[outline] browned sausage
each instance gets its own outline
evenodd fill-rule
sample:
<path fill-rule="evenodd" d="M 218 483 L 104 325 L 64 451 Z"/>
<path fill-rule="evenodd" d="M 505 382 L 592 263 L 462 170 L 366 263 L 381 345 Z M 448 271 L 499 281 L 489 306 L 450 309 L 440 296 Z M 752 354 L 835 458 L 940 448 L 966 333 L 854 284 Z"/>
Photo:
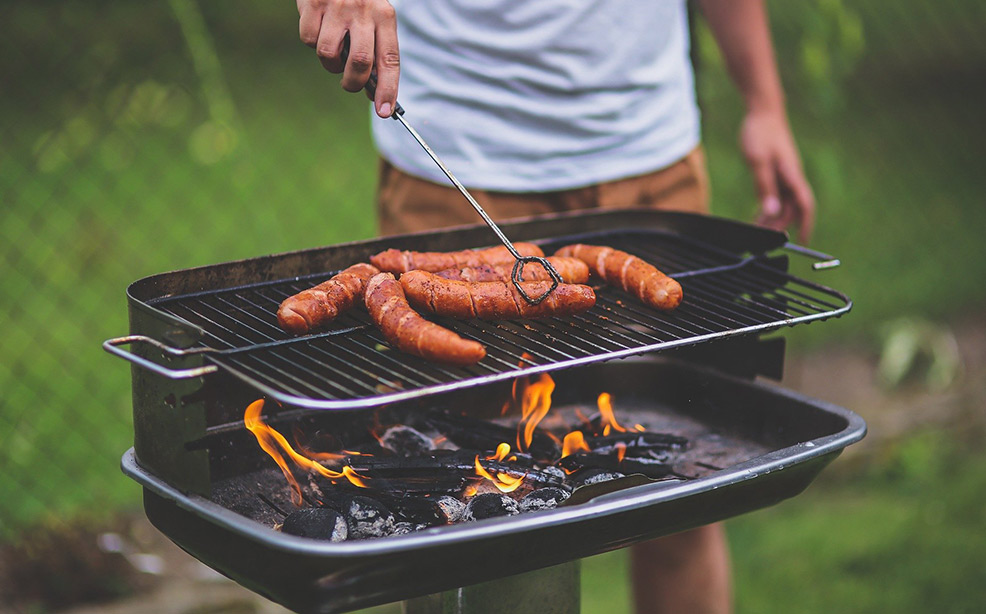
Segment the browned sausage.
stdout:
<path fill-rule="evenodd" d="M 389 249 L 370 257 L 371 263 L 382 271 L 397 273 L 402 273 L 413 270 L 438 271 L 451 268 L 474 267 L 484 265 L 511 264 L 516 260 L 504 245 L 481 250 L 467 250 L 451 252 L 418 252 Z M 544 256 L 543 252 L 538 246 L 528 243 L 514 243 L 514 246 L 522 256 Z"/>
<path fill-rule="evenodd" d="M 625 252 L 608 247 L 579 244 L 574 244 L 559 249 L 554 256 L 576 257 L 585 262 L 594 273 L 604 279 L 608 284 L 621 289 L 635 296 L 648 305 L 661 310 L 670 310 L 676 308 L 681 302 L 683 295 L 680 284 L 660 271 L 655 267 L 637 257 Z"/>
<path fill-rule="evenodd" d="M 433 361 L 458 365 L 473 365 L 486 356 L 485 348 L 478 342 L 462 338 L 454 332 L 423 318 L 409 306 L 400 283 L 389 273 L 380 273 L 372 278 L 366 286 L 365 301 L 370 316 L 390 343 L 402 351 Z"/>
<path fill-rule="evenodd" d="M 513 264 L 487 265 L 475 267 L 453 268 L 435 272 L 440 277 L 452 280 L 471 282 L 502 281 L 512 281 Z M 565 283 L 583 284 L 589 280 L 589 268 L 584 262 L 575 258 L 548 257 L 548 261 L 555 269 Z M 522 276 L 523 281 L 551 281 L 550 274 L 540 263 L 530 262 L 524 265 Z"/>
<path fill-rule="evenodd" d="M 595 294 L 589 286 L 570 284 L 559 284 L 550 295 L 537 305 L 531 305 L 521 296 L 511 282 L 494 281 L 473 283 L 445 279 L 424 271 L 411 271 L 401 275 L 400 280 L 409 302 L 416 308 L 440 315 L 459 318 L 504 319 L 532 318 L 569 315 L 583 312 L 595 305 Z M 527 296 L 536 297 L 543 295 L 552 285 L 549 281 L 522 282 Z"/>
<path fill-rule="evenodd" d="M 281 304 L 277 313 L 278 321 L 283 330 L 296 334 L 305 334 L 325 324 L 362 301 L 366 285 L 370 278 L 380 272 L 376 267 L 365 263 L 360 263 L 349 267 L 325 282 L 286 299 Z"/>

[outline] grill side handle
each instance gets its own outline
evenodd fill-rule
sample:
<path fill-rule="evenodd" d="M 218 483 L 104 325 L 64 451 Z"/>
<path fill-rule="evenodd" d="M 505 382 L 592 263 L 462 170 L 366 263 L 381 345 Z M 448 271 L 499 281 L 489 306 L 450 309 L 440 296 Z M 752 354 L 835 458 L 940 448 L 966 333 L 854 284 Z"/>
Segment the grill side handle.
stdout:
<path fill-rule="evenodd" d="M 828 254 L 789 242 L 782 245 L 782 249 L 817 260 L 818 261 L 811 264 L 813 270 L 821 270 L 835 268 L 841 265 L 841 261 L 837 258 Z"/>
<path fill-rule="evenodd" d="M 171 369 L 122 348 L 118 346 L 142 343 L 150 345 L 168 355 L 176 357 L 183 357 L 195 354 L 202 354 L 214 351 L 210 348 L 200 348 L 180 349 L 169 346 L 145 335 L 129 335 L 122 337 L 112 338 L 103 342 L 102 347 L 106 351 L 154 373 L 173 380 L 191 379 L 215 373 L 219 368 L 215 365 L 207 365 L 184 369 Z"/>

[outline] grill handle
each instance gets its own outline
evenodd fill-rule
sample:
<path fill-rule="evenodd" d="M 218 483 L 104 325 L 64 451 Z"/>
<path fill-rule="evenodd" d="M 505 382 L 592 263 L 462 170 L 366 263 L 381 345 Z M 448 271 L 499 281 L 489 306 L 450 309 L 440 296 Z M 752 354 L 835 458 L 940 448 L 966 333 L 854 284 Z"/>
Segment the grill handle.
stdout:
<path fill-rule="evenodd" d="M 841 261 L 831 255 L 789 242 L 784 244 L 783 249 L 817 260 L 819 260 L 811 265 L 813 270 L 822 270 L 835 268 L 841 265 Z"/>
<path fill-rule="evenodd" d="M 152 338 L 142 335 L 131 335 L 127 336 L 109 339 L 103 342 L 103 347 L 106 351 L 141 367 L 172 380 L 190 379 L 215 373 L 219 368 L 215 365 L 208 365 L 185 369 L 170 369 L 119 347 L 123 345 L 145 343 L 154 347 L 172 356 L 181 357 L 210 352 L 211 348 L 178 349 L 164 344 Z"/>

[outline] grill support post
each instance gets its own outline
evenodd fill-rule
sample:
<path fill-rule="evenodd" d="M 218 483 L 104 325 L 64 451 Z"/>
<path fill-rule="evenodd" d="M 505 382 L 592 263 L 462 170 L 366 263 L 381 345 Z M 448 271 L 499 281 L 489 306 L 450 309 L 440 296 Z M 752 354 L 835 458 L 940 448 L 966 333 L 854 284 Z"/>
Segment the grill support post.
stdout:
<path fill-rule="evenodd" d="M 580 610 L 580 560 L 576 559 L 559 565 L 482 583 L 403 601 L 402 614 L 498 614 L 506 612 L 537 612 L 541 614 L 578 614 Z"/>

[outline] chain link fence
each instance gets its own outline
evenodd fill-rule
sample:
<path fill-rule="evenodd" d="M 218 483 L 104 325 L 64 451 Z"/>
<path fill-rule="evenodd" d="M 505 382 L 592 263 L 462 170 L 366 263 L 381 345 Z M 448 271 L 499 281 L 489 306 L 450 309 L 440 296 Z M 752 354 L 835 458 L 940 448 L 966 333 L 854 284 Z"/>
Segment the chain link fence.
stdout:
<path fill-rule="evenodd" d="M 124 291 L 130 282 L 157 272 L 369 237 L 374 231 L 375 156 L 369 137 L 370 111 L 364 98 L 345 94 L 298 40 L 294 5 L 246 0 L 159 0 L 144 2 L 7 0 L 0 7 L 0 185 L 0 318 L 0 542 L 27 528 L 136 505 L 140 491 L 118 471 L 119 457 L 132 443 L 129 367 L 101 352 L 100 341 L 128 332 Z M 815 243 L 820 249 L 858 257 L 833 283 L 856 297 L 863 324 L 903 308 L 945 317 L 983 302 L 986 259 L 980 231 L 986 227 L 983 182 L 986 46 L 979 31 L 986 22 L 986 5 L 976 0 L 874 4 L 820 0 L 802 3 L 771 2 L 776 39 L 794 123 L 822 212 Z M 752 188 L 734 143 L 741 109 L 706 29 L 697 28 L 699 79 L 716 212 L 745 219 L 752 217 Z M 914 293 L 917 282 L 933 280 L 959 257 L 963 274 L 949 280 L 948 303 Z M 872 288 L 872 280 L 906 273 L 915 281 Z M 851 326 L 824 331 L 847 336 L 860 330 Z"/>

